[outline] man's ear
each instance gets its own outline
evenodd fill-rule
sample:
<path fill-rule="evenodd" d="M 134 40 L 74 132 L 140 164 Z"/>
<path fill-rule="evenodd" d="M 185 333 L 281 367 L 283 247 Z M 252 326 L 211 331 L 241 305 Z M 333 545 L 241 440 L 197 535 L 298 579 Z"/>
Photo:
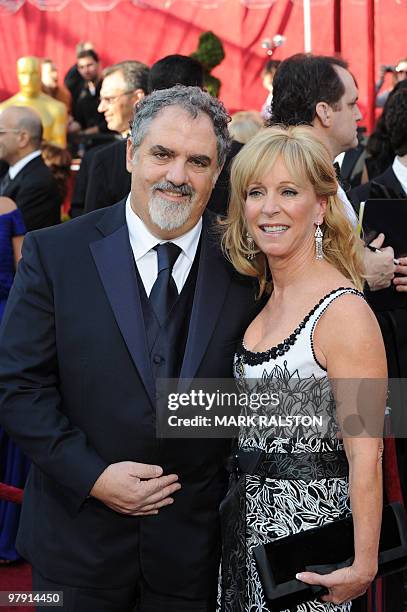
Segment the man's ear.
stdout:
<path fill-rule="evenodd" d="M 138 103 L 145 95 L 145 92 L 141 89 L 139 88 L 133 91 L 131 97 L 131 101 L 134 109 L 134 105 Z"/>
<path fill-rule="evenodd" d="M 132 173 L 134 153 L 134 148 L 130 137 L 129 136 L 127 140 L 126 159 L 126 168 L 129 173 Z"/>
<path fill-rule="evenodd" d="M 332 109 L 328 103 L 324 102 L 318 102 L 316 106 L 316 115 L 321 123 L 325 127 L 330 127 L 332 118 L 332 113 L 333 113 Z"/>
<path fill-rule="evenodd" d="M 18 144 L 20 148 L 25 148 L 30 142 L 31 137 L 29 133 L 25 130 L 20 130 L 20 132 L 18 132 L 17 137 Z"/>

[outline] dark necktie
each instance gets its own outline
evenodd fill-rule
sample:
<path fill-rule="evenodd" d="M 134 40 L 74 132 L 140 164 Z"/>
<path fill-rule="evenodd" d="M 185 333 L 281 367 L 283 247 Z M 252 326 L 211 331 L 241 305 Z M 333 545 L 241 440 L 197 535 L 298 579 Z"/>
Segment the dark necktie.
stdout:
<path fill-rule="evenodd" d="M 3 177 L 0 184 L 0 196 L 4 195 L 5 192 L 8 186 L 11 181 L 11 180 L 8 170 L 7 172 Z"/>
<path fill-rule="evenodd" d="M 172 276 L 172 269 L 181 251 L 180 247 L 171 242 L 167 242 L 153 247 L 157 251 L 158 263 L 158 276 L 152 288 L 149 298 L 160 325 L 163 325 L 168 315 L 178 296 L 178 291 L 174 280 Z"/>

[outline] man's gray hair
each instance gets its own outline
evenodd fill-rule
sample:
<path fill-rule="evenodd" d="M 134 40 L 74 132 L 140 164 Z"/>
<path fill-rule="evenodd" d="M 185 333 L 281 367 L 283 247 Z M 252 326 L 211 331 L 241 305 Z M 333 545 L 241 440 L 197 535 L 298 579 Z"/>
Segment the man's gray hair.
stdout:
<path fill-rule="evenodd" d="M 142 89 L 144 93 L 147 93 L 148 87 L 148 82 L 149 68 L 144 64 L 135 60 L 126 60 L 107 67 L 103 72 L 103 78 L 120 71 L 122 73 L 127 92 L 131 92 L 137 89 Z"/>
<path fill-rule="evenodd" d="M 217 141 L 217 161 L 218 167 L 223 166 L 231 141 L 228 131 L 228 123 L 230 119 L 223 104 L 215 98 L 197 87 L 177 85 L 168 89 L 156 90 L 138 102 L 136 106 L 131 129 L 131 139 L 134 149 L 138 148 L 146 136 L 150 123 L 163 109 L 173 106 L 178 106 L 195 119 L 201 114 L 205 114 L 211 119 Z"/>

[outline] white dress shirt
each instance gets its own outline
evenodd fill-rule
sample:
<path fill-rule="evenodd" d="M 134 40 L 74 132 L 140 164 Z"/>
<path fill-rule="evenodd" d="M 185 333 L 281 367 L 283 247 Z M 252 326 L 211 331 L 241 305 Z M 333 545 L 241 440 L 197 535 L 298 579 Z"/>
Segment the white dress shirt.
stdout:
<path fill-rule="evenodd" d="M 345 213 L 352 224 L 356 229 L 358 221 L 355 211 L 346 194 L 342 187 L 338 183 L 338 189 L 337 194 L 340 199 L 344 205 Z"/>
<path fill-rule="evenodd" d="M 158 258 L 154 247 L 158 244 L 169 242 L 158 238 L 151 233 L 140 218 L 131 207 L 129 194 L 126 203 L 126 221 L 129 233 L 130 242 L 137 268 L 143 283 L 147 296 L 149 296 L 158 274 Z M 202 228 L 202 219 L 200 218 L 197 224 L 190 230 L 181 236 L 170 241 L 181 248 L 181 252 L 175 263 L 172 273 L 175 282 L 179 293 L 180 293 L 185 283 L 192 266 L 197 250 Z"/>
<path fill-rule="evenodd" d="M 397 179 L 400 183 L 405 193 L 407 194 L 407 166 L 403 165 L 398 156 L 396 156 L 392 165 L 392 169 Z"/>
<path fill-rule="evenodd" d="M 10 166 L 8 172 L 11 180 L 13 180 L 18 173 L 33 159 L 41 155 L 41 150 L 37 150 L 27 155 L 14 164 L 15 165 Z"/>
<path fill-rule="evenodd" d="M 348 218 L 351 222 L 356 229 L 357 223 L 357 217 L 353 207 L 350 202 L 345 192 L 338 182 L 338 189 L 337 194 L 338 196 L 344 204 L 345 212 Z M 342 152 L 335 158 L 333 164 L 337 163 L 341 169 L 344 158 L 346 152 Z"/>
<path fill-rule="evenodd" d="M 339 167 L 342 168 L 342 165 L 345 155 L 346 152 L 344 151 L 341 153 L 335 158 L 333 164 L 338 163 Z"/>

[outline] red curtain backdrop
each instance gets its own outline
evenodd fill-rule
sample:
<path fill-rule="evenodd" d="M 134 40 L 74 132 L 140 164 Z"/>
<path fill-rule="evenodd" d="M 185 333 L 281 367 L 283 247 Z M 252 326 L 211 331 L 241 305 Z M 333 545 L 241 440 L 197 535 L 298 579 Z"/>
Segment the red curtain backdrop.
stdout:
<path fill-rule="evenodd" d="M 284 45 L 275 51 L 274 58 L 281 59 L 303 50 L 303 9 L 301 0 L 278 0 L 269 8 L 247 9 L 237 0 L 227 0 L 215 9 L 206 9 L 182 0 L 176 0 L 169 8 L 145 9 L 136 6 L 129 0 L 121 0 L 114 9 L 108 12 L 92 12 L 85 10 L 78 0 L 73 0 L 60 12 L 41 11 L 27 1 L 16 14 L 0 16 L 1 61 L 0 66 L 0 101 L 18 91 L 15 64 L 18 57 L 28 55 L 53 58 L 62 76 L 75 60 L 75 44 L 81 40 L 91 40 L 100 55 L 103 67 L 123 59 L 136 59 L 149 64 L 166 55 L 174 53 L 188 54 L 195 50 L 199 36 L 203 31 L 212 30 L 222 39 L 227 57 L 214 73 L 222 82 L 221 98 L 231 112 L 241 109 L 259 109 L 268 93 L 261 86 L 260 73 L 267 56 L 261 46 L 263 38 L 272 38 L 276 33 L 287 36 Z M 362 111 L 366 106 L 367 96 L 368 52 L 366 0 L 343 0 L 341 7 L 342 56 L 347 60 L 358 81 Z M 375 53 L 377 66 L 381 63 L 392 64 L 406 55 L 407 0 L 377 0 L 375 4 L 376 24 L 376 44 Z M 312 44 L 314 53 L 334 54 L 334 0 L 313 0 L 312 5 Z"/>

